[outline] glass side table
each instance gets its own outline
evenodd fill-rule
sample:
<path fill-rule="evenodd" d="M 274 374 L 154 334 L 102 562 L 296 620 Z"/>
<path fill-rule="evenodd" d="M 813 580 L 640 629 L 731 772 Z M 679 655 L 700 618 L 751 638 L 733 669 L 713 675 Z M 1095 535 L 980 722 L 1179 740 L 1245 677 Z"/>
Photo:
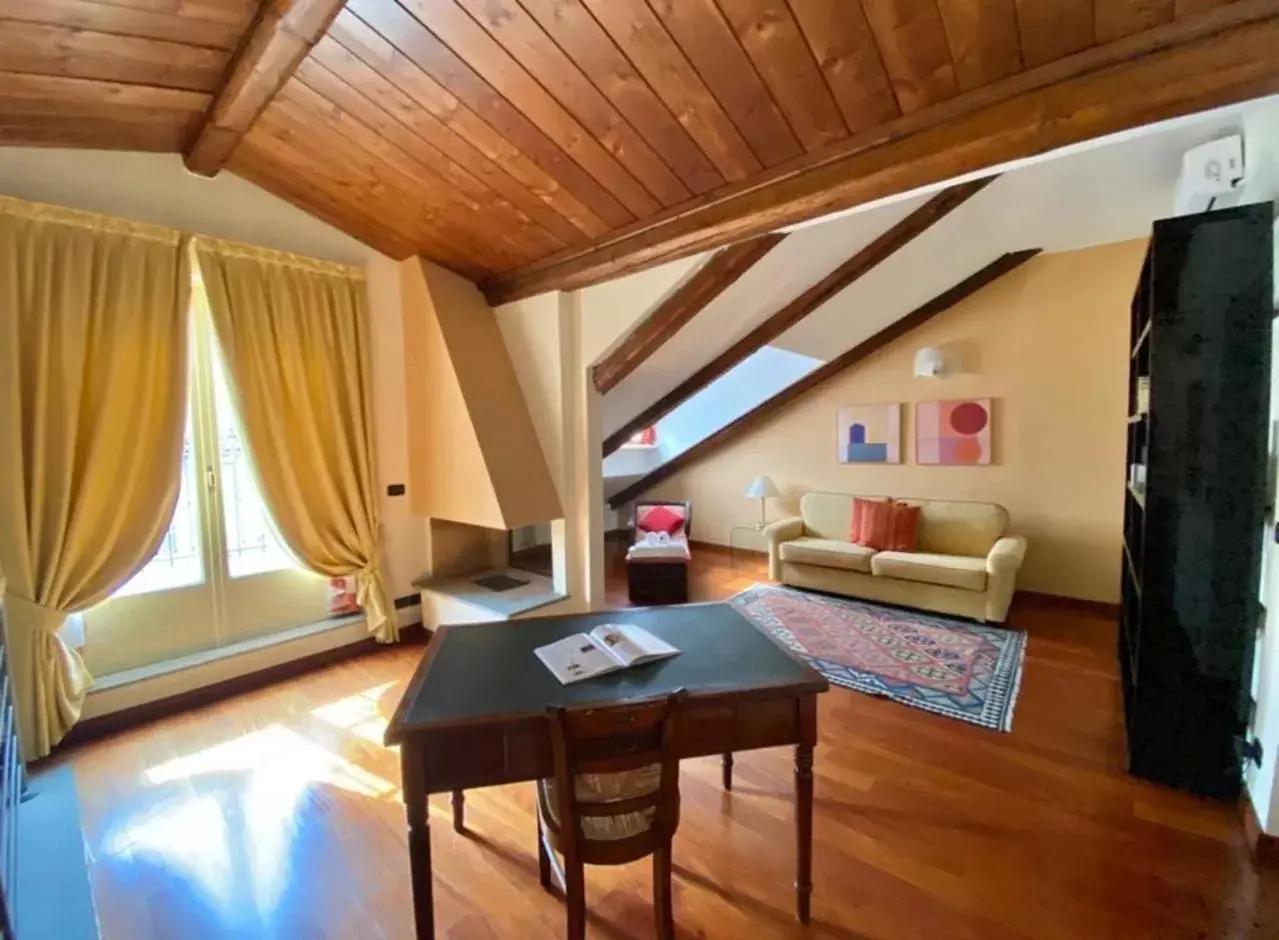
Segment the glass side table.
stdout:
<path fill-rule="evenodd" d="M 767 544 L 763 534 L 763 529 L 757 525 L 739 525 L 730 527 L 729 544 L 730 564 L 735 562 L 739 551 L 748 551 L 758 554 L 767 553 Z"/>

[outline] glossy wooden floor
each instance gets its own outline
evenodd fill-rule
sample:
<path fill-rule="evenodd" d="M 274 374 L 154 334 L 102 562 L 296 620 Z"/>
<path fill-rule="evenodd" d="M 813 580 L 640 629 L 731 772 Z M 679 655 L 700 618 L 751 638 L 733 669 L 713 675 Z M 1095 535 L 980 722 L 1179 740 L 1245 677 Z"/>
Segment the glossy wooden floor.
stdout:
<path fill-rule="evenodd" d="M 721 793 L 717 760 L 686 762 L 682 775 L 683 819 L 675 844 L 675 910 L 680 937 L 747 938 L 1126 938 L 1279 938 L 1279 875 L 1255 873 L 1246 857 L 1235 811 L 1129 780 L 1122 772 L 1122 735 L 1111 623 L 1088 613 L 1022 606 L 1012 621 L 1029 632 L 1028 658 L 1012 734 L 995 733 L 839 689 L 822 698 L 817 756 L 814 924 L 805 931 L 792 921 L 793 840 L 790 753 L 769 751 L 738 755 L 735 792 Z M 408 872 L 396 753 L 379 745 L 382 729 L 422 649 L 400 647 L 325 670 L 304 679 L 166 720 L 69 754 L 79 781 L 94 888 L 105 940 L 398 940 L 411 937 Z M 431 800 L 439 936 L 462 940 L 562 937 L 563 908 L 538 888 L 531 785 L 468 793 L 468 836 L 451 832 L 447 796 Z M 603 938 L 651 938 L 649 865 L 588 871 L 589 934 Z M 695 558 L 694 599 L 722 598 L 765 577 L 761 561 L 701 551 Z M 614 563 L 609 590 L 624 601 L 624 576 Z"/>

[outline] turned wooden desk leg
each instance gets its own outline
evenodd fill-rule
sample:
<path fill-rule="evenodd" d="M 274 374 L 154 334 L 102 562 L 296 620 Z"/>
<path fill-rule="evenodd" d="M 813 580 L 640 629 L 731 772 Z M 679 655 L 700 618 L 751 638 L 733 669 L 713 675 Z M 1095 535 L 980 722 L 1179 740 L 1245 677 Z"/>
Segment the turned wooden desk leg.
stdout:
<path fill-rule="evenodd" d="M 460 790 L 453 790 L 451 799 L 453 819 L 453 827 L 456 832 L 460 833 L 464 832 L 464 792 Z"/>
<path fill-rule="evenodd" d="M 813 802 L 813 746 L 808 744 L 799 744 L 795 752 L 796 819 L 797 874 L 796 887 L 797 919 L 806 925 L 810 919 L 812 884 Z"/>
<path fill-rule="evenodd" d="M 433 913 L 433 880 L 429 824 L 429 810 L 424 767 L 424 752 L 421 743 L 406 741 L 402 748 L 402 781 L 407 823 L 412 897 L 416 940 L 435 940 Z"/>
<path fill-rule="evenodd" d="M 817 726 L 817 700 L 815 695 L 798 700 L 799 738 L 795 751 L 796 818 L 796 861 L 797 867 L 796 890 L 797 918 L 803 925 L 810 921 L 812 886 L 813 812 L 813 751 L 818 739 Z"/>
<path fill-rule="evenodd" d="M 722 779 L 723 789 L 727 791 L 732 791 L 734 759 L 732 752 L 725 752 L 722 757 Z"/>

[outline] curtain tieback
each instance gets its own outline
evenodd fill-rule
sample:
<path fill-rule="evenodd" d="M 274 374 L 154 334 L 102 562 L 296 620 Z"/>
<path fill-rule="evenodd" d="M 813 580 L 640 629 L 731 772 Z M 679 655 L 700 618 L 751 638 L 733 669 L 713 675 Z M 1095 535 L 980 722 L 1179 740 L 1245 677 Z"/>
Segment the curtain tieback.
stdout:
<path fill-rule="evenodd" d="M 355 573 L 357 593 L 357 601 L 364 610 L 369 610 L 369 601 L 375 599 L 372 589 L 380 567 L 374 561 Z"/>
<path fill-rule="evenodd" d="M 66 612 L 40 604 L 10 590 L 4 597 L 5 604 L 13 620 L 35 625 L 43 634 L 56 635 L 67 615 Z"/>

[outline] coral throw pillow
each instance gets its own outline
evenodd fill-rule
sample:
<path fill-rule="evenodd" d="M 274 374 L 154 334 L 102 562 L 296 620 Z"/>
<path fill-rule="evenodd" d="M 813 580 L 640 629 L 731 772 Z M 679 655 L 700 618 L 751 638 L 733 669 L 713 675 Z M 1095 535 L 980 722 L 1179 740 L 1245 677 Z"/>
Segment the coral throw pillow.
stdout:
<path fill-rule="evenodd" d="M 857 500 L 863 504 L 861 508 L 859 537 L 855 540 L 857 544 L 877 550 L 886 550 L 889 541 L 893 504 L 887 501 Z"/>
<path fill-rule="evenodd" d="M 898 502 L 892 505 L 890 516 L 889 529 L 885 550 L 901 552 L 915 552 L 917 548 L 917 531 L 921 508 Z"/>
<path fill-rule="evenodd" d="M 682 507 L 659 506 L 645 507 L 637 510 L 636 527 L 641 532 L 665 532 L 672 536 L 680 535 L 684 527 L 685 517 Z"/>
<path fill-rule="evenodd" d="M 863 524 L 865 517 L 866 507 L 882 501 L 859 498 L 854 498 L 850 528 L 849 541 L 856 543 L 860 540 Z"/>

